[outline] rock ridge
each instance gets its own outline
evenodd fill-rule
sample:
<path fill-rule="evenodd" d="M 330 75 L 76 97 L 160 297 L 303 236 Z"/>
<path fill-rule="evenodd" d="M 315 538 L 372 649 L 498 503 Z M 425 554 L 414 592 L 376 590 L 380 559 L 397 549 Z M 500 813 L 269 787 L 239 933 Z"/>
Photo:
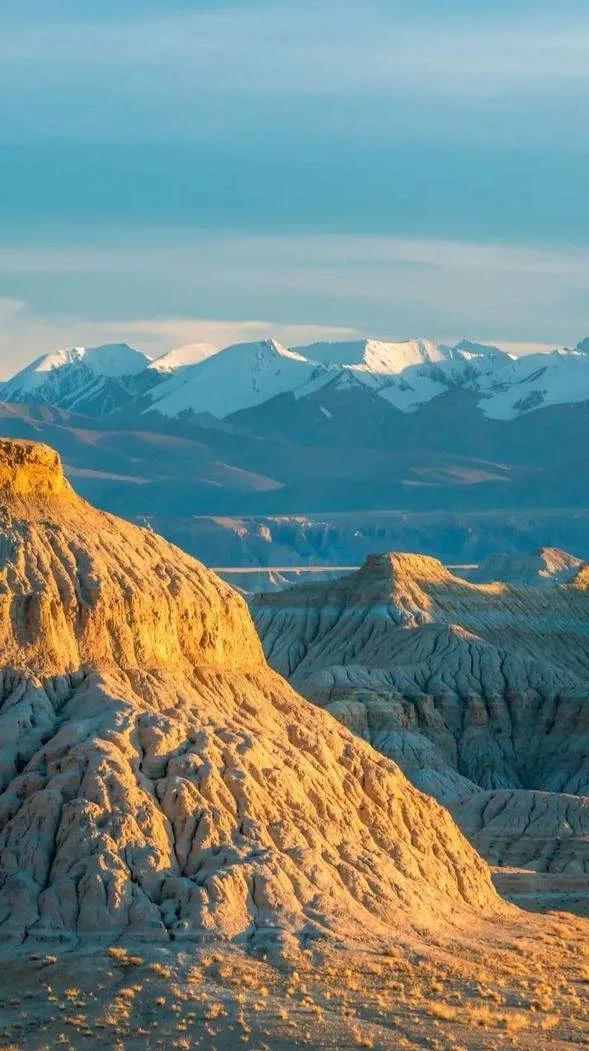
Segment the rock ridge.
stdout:
<path fill-rule="evenodd" d="M 448 805 L 462 828 L 491 863 L 570 869 L 576 854 L 587 872 L 584 825 L 578 820 L 567 826 L 562 814 L 585 814 L 589 788 L 589 602 L 587 568 L 583 566 L 569 582 L 538 587 L 501 583 L 477 584 L 455 577 L 434 560 L 388 553 L 370 557 L 361 569 L 339 580 L 300 586 L 254 597 L 251 607 L 269 662 L 315 703 L 326 708 L 353 731 L 400 765 L 412 782 Z M 482 805 L 485 798 L 509 799 L 509 806 Z M 567 850 L 560 842 L 566 834 Z"/>

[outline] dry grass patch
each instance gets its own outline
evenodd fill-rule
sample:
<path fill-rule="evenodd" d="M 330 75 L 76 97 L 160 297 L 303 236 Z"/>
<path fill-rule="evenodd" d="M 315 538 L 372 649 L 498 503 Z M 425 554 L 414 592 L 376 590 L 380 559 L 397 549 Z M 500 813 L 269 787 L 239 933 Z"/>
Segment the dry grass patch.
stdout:
<path fill-rule="evenodd" d="M 440 1003 L 430 1005 L 429 1012 L 428 1012 L 431 1017 L 445 1021 L 456 1021 L 460 1016 L 462 1009 L 448 1004 Z"/>
<path fill-rule="evenodd" d="M 149 964 L 149 970 L 154 974 L 161 978 L 168 979 L 172 977 L 173 971 L 171 967 L 158 961 Z"/>
<path fill-rule="evenodd" d="M 108 947 L 108 954 L 111 959 L 115 960 L 117 964 L 124 966 L 139 966 L 144 962 L 142 958 L 136 955 L 129 953 L 129 951 L 123 947 L 113 946 Z"/>

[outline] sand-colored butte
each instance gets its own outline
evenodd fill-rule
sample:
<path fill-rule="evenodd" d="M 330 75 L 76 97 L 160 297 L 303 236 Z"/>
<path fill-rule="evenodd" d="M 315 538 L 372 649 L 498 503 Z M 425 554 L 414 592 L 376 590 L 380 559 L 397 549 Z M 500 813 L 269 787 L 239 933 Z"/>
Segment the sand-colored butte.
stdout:
<path fill-rule="evenodd" d="M 396 766 L 299 696 L 267 667 L 244 601 L 204 567 L 157 536 L 89 507 L 65 483 L 57 455 L 42 447 L 7 441 L 0 444 L 0 631 L 2 642 L 1 696 L 0 933 L 4 939 L 67 938 L 129 931 L 153 938 L 200 937 L 205 930 L 233 938 L 269 934 L 358 933 L 366 940 L 403 925 L 436 926 L 452 917 L 458 926 L 474 913 L 499 914 L 505 907 L 493 890 L 487 868 L 464 839 L 447 812 L 410 785 Z"/>

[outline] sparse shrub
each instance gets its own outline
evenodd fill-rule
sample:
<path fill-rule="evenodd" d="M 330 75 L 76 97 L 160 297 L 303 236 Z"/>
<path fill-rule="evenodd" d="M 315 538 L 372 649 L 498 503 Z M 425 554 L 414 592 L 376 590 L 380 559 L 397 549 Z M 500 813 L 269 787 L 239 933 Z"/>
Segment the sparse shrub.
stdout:
<path fill-rule="evenodd" d="M 144 962 L 142 958 L 136 955 L 131 954 L 124 947 L 112 946 L 108 950 L 108 955 L 120 965 L 127 966 L 136 966 L 140 965 Z"/>

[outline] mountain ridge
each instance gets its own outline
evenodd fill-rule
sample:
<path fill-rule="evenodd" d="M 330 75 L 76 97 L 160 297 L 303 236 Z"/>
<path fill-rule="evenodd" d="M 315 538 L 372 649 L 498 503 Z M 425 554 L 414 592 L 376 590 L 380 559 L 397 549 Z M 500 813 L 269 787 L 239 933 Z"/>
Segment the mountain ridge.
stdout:
<path fill-rule="evenodd" d="M 122 343 L 92 348 L 77 347 L 44 355 L 1 384 L 4 400 L 24 402 L 32 398 L 58 406 L 103 415 L 137 402 L 137 411 L 151 410 L 173 418 L 187 412 L 206 412 L 223 419 L 242 409 L 251 409 L 289 390 L 302 399 L 336 377 L 353 376 L 404 412 L 411 412 L 445 390 L 463 387 L 477 391 L 482 411 L 492 419 L 511 419 L 542 406 L 589 399 L 589 363 L 582 339 L 573 350 L 564 348 L 519 358 L 495 346 L 463 339 L 452 345 L 429 339 L 408 339 L 394 342 L 367 338 L 350 341 L 320 342 L 288 349 L 272 339 L 236 344 L 219 349 L 210 344 L 189 344 L 166 353 L 154 360 Z"/>
<path fill-rule="evenodd" d="M 98 378 L 85 371 L 80 395 L 78 362 L 67 383 L 53 376 L 52 401 L 0 401 L 2 427 L 15 437 L 43 440 L 59 448 L 68 475 L 88 498 L 110 511 L 150 524 L 195 552 L 210 551 L 204 515 L 242 518 L 291 516 L 325 518 L 325 542 L 312 558 L 324 559 L 323 551 L 331 545 L 335 564 L 357 563 L 366 553 L 365 514 L 438 516 L 427 534 L 425 518 L 415 519 L 416 545 L 449 561 L 478 561 L 491 552 L 523 552 L 538 546 L 558 546 L 587 555 L 578 515 L 589 509 L 584 479 L 589 456 L 589 416 L 586 403 L 547 404 L 501 420 L 487 414 L 486 407 L 497 399 L 526 400 L 539 380 L 530 380 L 530 359 L 515 359 L 493 348 L 461 341 L 440 360 L 413 364 L 394 374 L 369 371 L 358 363 L 371 340 L 345 344 L 352 364 L 324 364 L 270 343 L 237 346 L 237 361 L 221 350 L 191 365 L 194 348 L 157 368 L 157 361 L 131 376 Z M 573 351 L 560 355 L 543 354 L 543 369 L 563 369 L 563 376 L 589 369 L 589 356 Z M 157 401 L 167 389 L 169 398 L 200 398 L 195 407 L 170 416 L 157 411 Z M 411 541 L 400 517 L 384 521 L 385 546 L 405 546 Z M 337 542 L 340 514 L 356 514 L 359 543 Z M 254 537 L 262 563 L 283 563 L 286 555 L 270 540 L 262 547 Z M 492 389 L 495 377 L 526 368 L 525 383 Z M 538 523 L 519 539 L 510 531 L 517 515 L 527 521 L 534 512 Z M 208 555 L 219 564 L 235 564 L 230 551 Z M 328 345 L 328 355 L 344 356 L 338 343 Z M 584 397 L 584 384 L 575 380 L 575 398 Z M 465 516 L 478 515 L 471 534 Z M 557 525 L 553 511 L 568 512 Z"/>

